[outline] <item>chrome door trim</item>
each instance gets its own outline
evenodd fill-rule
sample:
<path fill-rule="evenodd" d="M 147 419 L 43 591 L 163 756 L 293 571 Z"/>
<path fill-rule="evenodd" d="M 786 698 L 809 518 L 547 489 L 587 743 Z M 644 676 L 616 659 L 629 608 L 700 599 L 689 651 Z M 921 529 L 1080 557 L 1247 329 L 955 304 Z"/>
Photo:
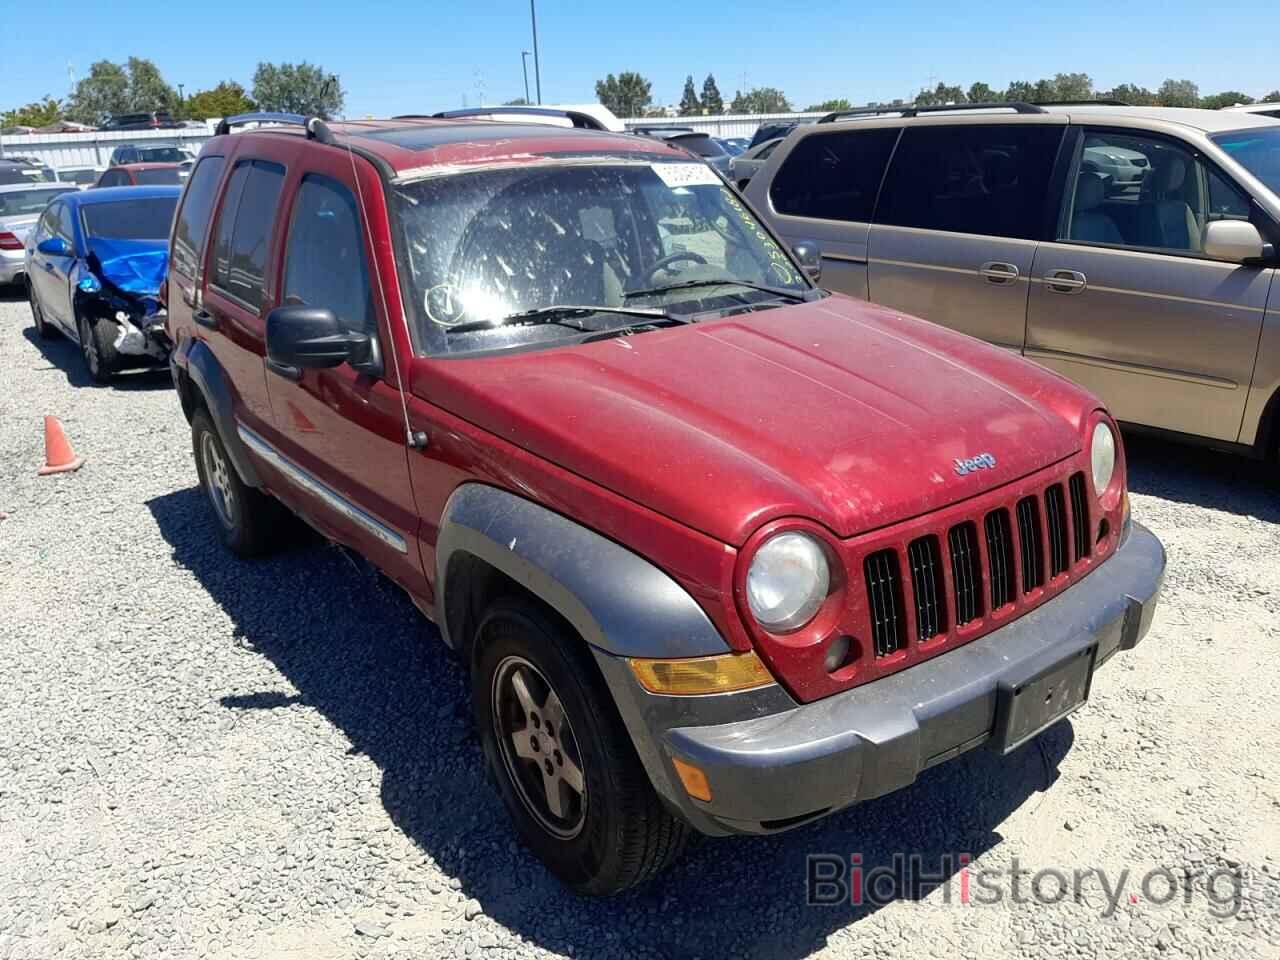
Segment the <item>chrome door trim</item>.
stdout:
<path fill-rule="evenodd" d="M 250 449 L 277 469 L 296 485 L 318 497 L 334 510 L 358 525 L 400 553 L 408 554 L 406 539 L 377 518 L 362 509 L 283 455 L 261 437 L 241 423 L 237 423 L 237 430 L 241 439 Z"/>
<path fill-rule="evenodd" d="M 1225 310 L 1264 314 L 1266 307 L 1256 307 L 1232 302 L 1201 299 L 1161 293 L 1150 291 L 1102 286 L 1089 282 L 1088 290 L 1097 292 L 1157 299 L 1169 302 L 1184 303 L 1199 306 L 1217 307 Z M 1045 278 L 1029 278 L 1032 283 L 1049 286 L 1061 282 L 1045 276 Z"/>
<path fill-rule="evenodd" d="M 1184 371 L 1112 360 L 1084 355 L 1033 347 L 1027 347 L 1023 352 L 1026 357 L 1033 359 L 1067 361 L 1122 372 L 1154 376 L 1227 390 L 1237 390 L 1240 384 L 1232 380 Z"/>
<path fill-rule="evenodd" d="M 1083 291 L 1087 285 L 1087 277 L 1081 272 L 1064 268 L 1054 268 L 1047 271 L 1043 281 L 1047 288 L 1052 292 L 1070 295 L 1074 295 Z"/>
<path fill-rule="evenodd" d="M 967 268 L 946 266 L 924 262 L 897 260 L 873 257 L 869 257 L 867 263 L 873 264 L 951 273 L 969 276 L 981 275 L 980 271 L 976 271 L 972 268 Z M 1029 278 L 1021 276 L 1012 277 L 1014 282 L 1026 282 Z"/>

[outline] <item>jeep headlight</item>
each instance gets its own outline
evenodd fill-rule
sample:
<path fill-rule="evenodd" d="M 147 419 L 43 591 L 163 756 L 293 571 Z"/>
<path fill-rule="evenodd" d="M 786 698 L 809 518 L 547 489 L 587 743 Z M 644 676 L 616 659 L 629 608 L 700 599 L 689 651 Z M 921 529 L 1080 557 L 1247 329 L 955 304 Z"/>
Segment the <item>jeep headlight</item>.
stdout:
<path fill-rule="evenodd" d="M 1114 435 L 1109 425 L 1102 420 L 1094 425 L 1091 443 L 1091 452 L 1092 474 L 1095 493 L 1100 498 L 1106 493 L 1112 481 L 1116 463 L 1116 444 Z"/>
<path fill-rule="evenodd" d="M 830 572 L 824 549 L 812 536 L 798 532 L 785 532 L 772 537 L 759 548 L 752 560 L 746 578 L 747 599 L 752 614 L 760 625 L 771 632 L 783 632 L 797 629 L 810 621 L 817 612 L 828 594 L 830 585 Z"/>

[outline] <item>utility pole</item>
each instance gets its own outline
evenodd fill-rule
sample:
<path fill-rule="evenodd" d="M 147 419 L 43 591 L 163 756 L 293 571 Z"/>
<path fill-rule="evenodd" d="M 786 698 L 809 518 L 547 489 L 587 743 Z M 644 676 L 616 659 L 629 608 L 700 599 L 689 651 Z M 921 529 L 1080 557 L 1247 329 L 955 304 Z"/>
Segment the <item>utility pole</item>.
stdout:
<path fill-rule="evenodd" d="M 533 39 L 533 52 L 535 67 L 535 82 L 537 98 L 537 102 L 540 106 L 542 102 L 540 79 L 540 71 L 539 52 L 537 34 L 536 9 L 535 4 L 537 0 L 530 0 L 532 33 Z"/>
<path fill-rule="evenodd" d="M 530 103 L 529 89 L 527 67 L 527 58 L 531 55 L 530 51 L 522 51 L 522 66 L 524 82 L 524 97 L 526 105 Z"/>

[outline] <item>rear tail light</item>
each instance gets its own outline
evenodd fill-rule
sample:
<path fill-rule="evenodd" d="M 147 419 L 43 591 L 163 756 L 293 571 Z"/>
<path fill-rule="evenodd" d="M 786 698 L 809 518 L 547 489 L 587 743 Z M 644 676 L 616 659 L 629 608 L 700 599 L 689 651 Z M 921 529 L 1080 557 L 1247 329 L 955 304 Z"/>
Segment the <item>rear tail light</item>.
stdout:
<path fill-rule="evenodd" d="M 0 250 L 23 250 L 23 243 L 14 233 L 10 232 L 0 231 Z"/>

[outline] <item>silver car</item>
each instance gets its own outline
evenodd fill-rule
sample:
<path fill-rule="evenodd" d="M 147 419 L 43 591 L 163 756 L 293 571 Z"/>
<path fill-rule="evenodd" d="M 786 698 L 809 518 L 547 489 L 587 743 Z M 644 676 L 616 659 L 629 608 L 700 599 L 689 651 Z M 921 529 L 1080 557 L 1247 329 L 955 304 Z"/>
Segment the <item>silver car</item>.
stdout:
<path fill-rule="evenodd" d="M 25 241 L 29 232 L 49 202 L 55 197 L 78 189 L 72 184 L 48 183 L 0 184 L 0 285 L 19 282 L 25 278 Z"/>
<path fill-rule="evenodd" d="M 1274 459 L 1280 448 L 1280 122 L 1253 111 L 1018 103 L 937 108 L 913 108 L 817 123 L 791 134 L 750 182 L 744 194 L 786 240 L 821 245 L 824 286 L 950 327 L 1019 353 L 1074 380 L 1101 397 L 1116 416 L 1130 424 L 1207 439 L 1216 446 Z"/>

